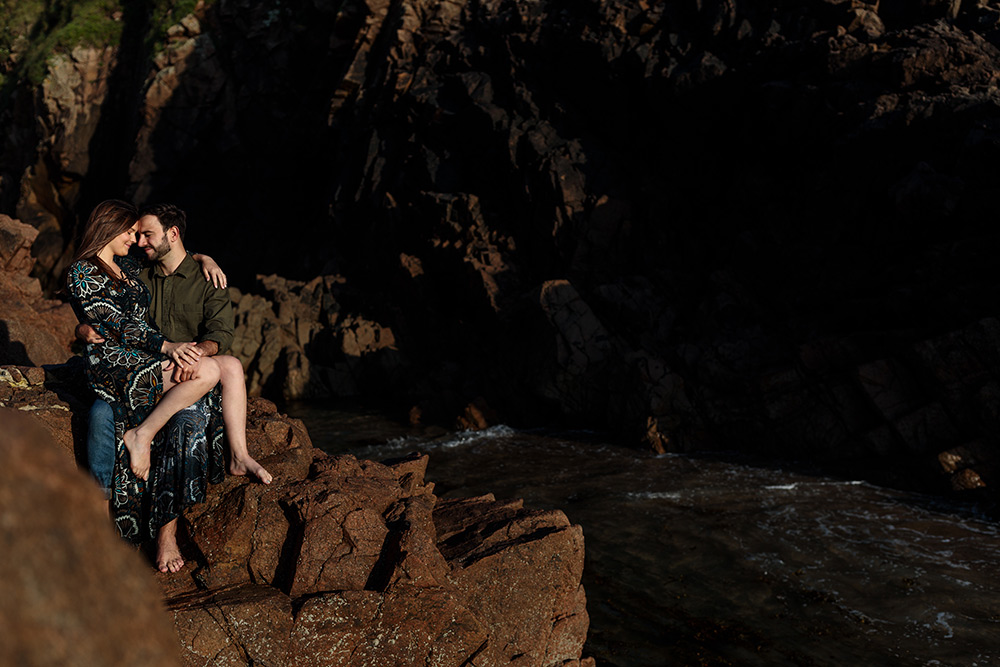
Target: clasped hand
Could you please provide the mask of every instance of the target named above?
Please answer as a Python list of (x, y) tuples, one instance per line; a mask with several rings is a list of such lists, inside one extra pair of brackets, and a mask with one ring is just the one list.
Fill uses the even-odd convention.
[(176, 343), (164, 342), (163, 351), (172, 361), (164, 367), (164, 371), (172, 371), (174, 382), (182, 382), (194, 377), (199, 365), (203, 352), (196, 343), (190, 342)]

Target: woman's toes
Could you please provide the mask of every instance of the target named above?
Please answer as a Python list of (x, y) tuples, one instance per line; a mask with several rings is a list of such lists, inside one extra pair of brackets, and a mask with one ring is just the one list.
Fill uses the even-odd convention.
[(271, 483), (273, 479), (273, 477), (267, 470), (260, 466), (257, 472), (257, 475), (261, 482), (267, 485)]

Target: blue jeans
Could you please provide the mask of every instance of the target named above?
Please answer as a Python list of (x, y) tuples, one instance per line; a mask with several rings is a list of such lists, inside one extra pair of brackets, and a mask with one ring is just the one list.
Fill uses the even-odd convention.
[(87, 441), (87, 453), (88, 463), (91, 473), (108, 495), (115, 461), (116, 439), (113, 410), (109, 404), (98, 398), (93, 404), (90, 410)]

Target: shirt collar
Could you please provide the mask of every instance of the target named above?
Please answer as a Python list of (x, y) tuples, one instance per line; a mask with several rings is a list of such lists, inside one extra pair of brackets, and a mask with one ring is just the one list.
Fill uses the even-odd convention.
[[(188, 251), (185, 257), (172, 275), (180, 276), (182, 278), (186, 278), (196, 274), (199, 270), (199, 264), (194, 260)], [(162, 271), (162, 266), (158, 263), (154, 263), (153, 271), (159, 277), (169, 277)]]

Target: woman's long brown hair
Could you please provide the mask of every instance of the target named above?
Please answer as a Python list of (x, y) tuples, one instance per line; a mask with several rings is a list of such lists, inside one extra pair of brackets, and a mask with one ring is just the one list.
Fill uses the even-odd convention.
[(94, 209), (90, 215), (78, 250), (73, 261), (89, 260), (112, 279), (118, 281), (114, 271), (102, 260), (98, 257), (98, 253), (115, 237), (130, 228), (138, 218), (138, 212), (135, 206), (130, 203), (120, 200), (111, 199), (100, 203)]

